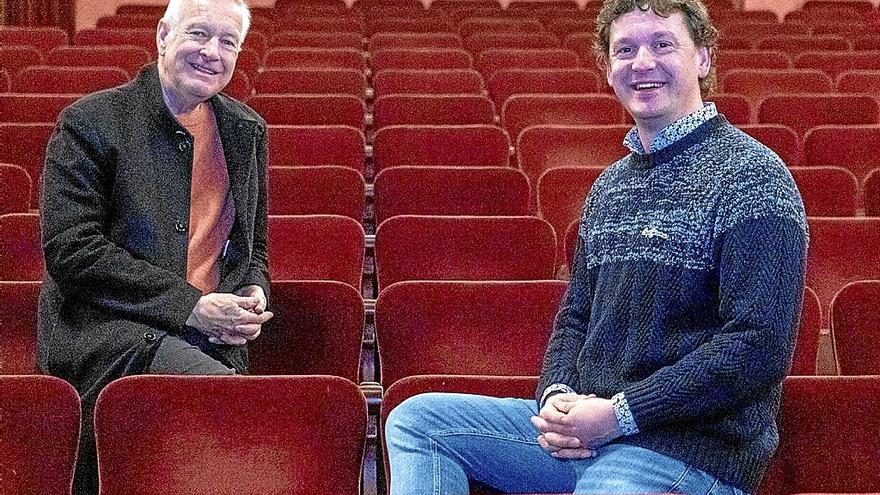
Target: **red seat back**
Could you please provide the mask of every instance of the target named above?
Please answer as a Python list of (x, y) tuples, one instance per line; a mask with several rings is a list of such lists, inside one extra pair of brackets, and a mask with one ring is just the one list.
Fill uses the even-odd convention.
[(388, 69), (422, 70), (427, 69), (435, 70), (446, 69), (470, 69), (474, 66), (473, 58), (469, 53), (463, 50), (451, 48), (436, 49), (432, 48), (394, 48), (379, 50), (371, 53), (370, 65), (374, 73)]
[(530, 69), (563, 68), (575, 68), (580, 66), (577, 54), (567, 49), (489, 49), (482, 52), (477, 56), (476, 67), (486, 78), (490, 78), (498, 70), (507, 68)]
[(255, 92), (259, 94), (281, 94), (288, 93), (311, 94), (343, 94), (363, 98), (366, 93), (366, 79), (364, 74), (361, 70), (353, 69), (280, 69), (270, 68), (258, 74), (253, 84)]
[(492, 125), (431, 126), (427, 125), (392, 125), (378, 130), (374, 136), (373, 155), (376, 173), (388, 167), (401, 166), (507, 166), (509, 162), (509, 138), (505, 131)]
[(774, 94), (793, 93), (829, 93), (833, 91), (833, 79), (822, 71), (812, 69), (734, 69), (726, 72), (722, 77), (720, 85), (724, 92), (741, 94), (756, 103), (760, 98)]
[(846, 169), (838, 167), (791, 167), (790, 170), (799, 190), (805, 206), (807, 216), (840, 217), (847, 217), (856, 216), (858, 205), (858, 182), (855, 176)]
[(480, 95), (443, 94), (431, 95), (420, 95), (392, 94), (377, 98), (374, 102), (373, 109), (373, 126), (375, 130), (390, 125), (406, 124), (425, 125), (448, 125), (495, 124), (495, 108), (492, 102), (488, 97)]
[(875, 143), (880, 142), (880, 125), (858, 126), (827, 125), (816, 127), (808, 131), (804, 139), (804, 165), (823, 165), (840, 166), (852, 171), (859, 180), (863, 180), (873, 168), (880, 167), (880, 147), (866, 145), (866, 143)]
[(360, 172), (351, 168), (336, 166), (314, 166), (310, 167), (269, 167), (269, 214), (274, 215), (301, 215), (326, 214), (346, 216), (359, 222), (363, 221), (365, 208), (364, 180)]
[(80, 432), (80, 400), (74, 388), (66, 382), (58, 378), (47, 376), (0, 376), (0, 474), (0, 492), (27, 495), (70, 494)]
[[(363, 168), (365, 156), (365, 137), (362, 131), (354, 127), (341, 125), (301, 126), (277, 125), (269, 125), (268, 134), (270, 143), (269, 152), (269, 162), (271, 166), (301, 166), (332, 165), (348, 167), (361, 172)], [(272, 100), (266, 100), (267, 104)]]
[[(0, 163), (0, 215), (11, 213), (26, 213), (30, 207), (31, 193), (33, 186), (32, 182), (26, 170), (19, 166), (10, 164)], [(0, 103), (2, 103), (2, 98), (0, 98)]]
[(801, 136), (805, 134), (807, 130), (819, 125), (839, 124), (843, 125), (876, 124), (880, 123), (880, 104), (873, 96), (863, 95), (823, 95), (806, 94), (802, 95), (773, 95), (766, 97), (760, 102), (758, 110), (758, 121), (762, 123), (775, 123), (785, 125), (791, 128)]
[[(143, 375), (126, 377), (108, 384), (97, 399), (95, 421), (101, 493), (105, 495), (181, 494), (204, 493), (229, 494), (239, 492), (242, 488), (265, 495), (301, 495), (319, 493), (357, 493), (359, 489), (367, 415), (365, 398), (355, 384), (342, 378), (325, 376), (192, 376)], [(236, 476), (217, 476), (230, 469), (230, 465), (236, 466)], [(330, 412), (327, 407), (331, 402), (334, 406)]]
[(249, 373), (256, 375), (294, 375), (315, 374), (341, 376), (358, 384), (359, 380), (359, 364), (364, 326), (364, 306), (360, 293), (348, 284), (332, 281), (273, 281), (271, 289), (271, 310), (274, 316), (259, 338), (248, 344), (250, 364)]
[(475, 217), (407, 216), (390, 217), (377, 228), (375, 245), (377, 282), (380, 290), (396, 282), (408, 280), (537, 280), (553, 278), (555, 263), (555, 239), (551, 225), (535, 217)]
[[(42, 175), (47, 144), (55, 127), (54, 123), (0, 123), (0, 147), (0, 162), (17, 165), (25, 169), (28, 175), (34, 182), (31, 197), (31, 207), (37, 208), (39, 201), (40, 179)], [(15, 143), (14, 147), (6, 143)]]
[(396, 94), (469, 94), (482, 95), (484, 86), (483, 77), (473, 69), (454, 69), (442, 70), (420, 69), (413, 70), (399, 69), (386, 69), (378, 72), (373, 76), (373, 87), (376, 96)]
[(779, 124), (751, 124), (738, 126), (743, 131), (775, 152), (783, 161), (787, 166), (798, 166), (801, 162), (801, 140), (796, 132), (785, 125)]
[(380, 224), (386, 219), (399, 215), (463, 215), (506, 216), (527, 215), (529, 191), (527, 180), (521, 171), (507, 167), (395, 167), (381, 171), (375, 179), (374, 190), (375, 223)]
[(626, 121), (626, 114), (619, 101), (610, 95), (588, 94), (516, 94), (507, 98), (501, 112), (501, 123), (515, 141), (523, 129), (533, 125), (559, 124), (566, 125), (607, 125), (622, 124)]
[(269, 229), (268, 250), (270, 262), (270, 272), (272, 280), (332, 280), (346, 283), (359, 290), (361, 286), (364, 252), (364, 231), (360, 223), (350, 218), (335, 215), (277, 216), (269, 216)]
[(19, 374), (40, 374), (37, 355), (37, 311), (39, 295), (42, 283), (37, 281), (19, 282), (5, 282), (0, 282), (0, 327), (3, 333), (3, 344), (0, 348), (0, 374), (4, 375)]
[(557, 244), (557, 263), (566, 265), (568, 258), (565, 252), (565, 244), (567, 229), (572, 222), (580, 219), (582, 214), (586, 198), (594, 182), (605, 169), (601, 167), (561, 167), (548, 170), (542, 174), (538, 182), (536, 194), (538, 209), (538, 215), (552, 225), (556, 234)]
[(13, 92), (24, 93), (88, 93), (117, 86), (123, 84), (129, 80), (129, 73), (118, 67), (67, 67), (45, 66), (32, 66), (22, 69), (13, 80)]
[[(524, 375), (539, 375), (544, 352), (566, 284), (560, 281), (532, 281), (528, 282), (402, 282), (386, 288), (378, 298), (376, 308), (376, 330), (382, 368), (382, 382), (386, 387), (407, 376), (431, 374)], [(499, 344), (498, 335), (505, 335), (504, 343)]]
[(13, 213), (0, 216), (0, 280), (13, 281), (38, 281), (42, 280), (45, 267), (41, 243), (40, 220), (38, 213)]
[[(271, 125), (325, 126), (332, 125), (343, 125), (363, 130), (366, 111), (366, 105), (360, 97), (349, 94), (298, 94), (274, 95), (257, 94), (247, 100), (248, 105), (260, 114)], [(277, 151), (270, 149), (270, 153), (277, 153)]]
[(880, 315), (877, 310), (880, 306), (880, 280), (866, 280), (847, 284), (835, 296), (831, 305), (831, 327), (837, 361), (838, 372), (842, 375), (880, 375)]

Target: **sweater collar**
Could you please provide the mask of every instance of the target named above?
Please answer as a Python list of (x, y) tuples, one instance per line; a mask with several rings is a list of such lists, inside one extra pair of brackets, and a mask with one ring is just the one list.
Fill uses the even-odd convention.
[(650, 153), (655, 153), (667, 147), (690, 133), (704, 123), (717, 116), (718, 112), (713, 102), (705, 102), (701, 109), (686, 116), (670, 124), (661, 130), (653, 139), (649, 150), (645, 150), (639, 137), (638, 128), (634, 127), (628, 132), (624, 140), (624, 145), (632, 152), (636, 154), (643, 155)]
[(693, 146), (705, 140), (711, 132), (723, 126), (728, 125), (727, 119), (721, 114), (716, 114), (715, 116), (704, 122), (688, 133), (660, 150), (646, 154), (639, 154), (634, 152), (629, 155), (629, 166), (638, 169), (648, 169), (670, 160), (674, 157), (684, 152)]

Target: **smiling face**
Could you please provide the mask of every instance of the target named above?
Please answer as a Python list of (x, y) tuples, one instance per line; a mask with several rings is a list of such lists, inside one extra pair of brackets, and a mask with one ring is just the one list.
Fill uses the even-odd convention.
[(649, 10), (637, 9), (616, 18), (611, 24), (609, 40), (609, 57), (606, 72), (608, 82), (625, 108), (633, 117), (641, 133), (654, 135), (667, 125), (702, 108), (700, 80), (708, 75), (711, 61), (708, 48), (696, 46), (686, 26), (681, 12), (675, 12), (667, 17), (660, 16)]
[(160, 21), (157, 33), (157, 42), (159, 57), (159, 75), (166, 104), (176, 114), (190, 111), (197, 105), (218, 93), (228, 84), (233, 74), (242, 39), (243, 23), (245, 13), (242, 7), (232, 0), (183, 0), (176, 22), (166, 18)]

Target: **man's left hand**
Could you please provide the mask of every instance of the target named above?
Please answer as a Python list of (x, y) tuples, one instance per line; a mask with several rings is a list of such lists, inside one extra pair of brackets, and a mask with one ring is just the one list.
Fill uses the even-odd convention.
[[(531, 418), (531, 422), (541, 433), (539, 443), (555, 457), (566, 458), (582, 458), (589, 457), (592, 450), (620, 436), (621, 432), (611, 401), (592, 396), (574, 401), (557, 404), (557, 409), (565, 414), (561, 417), (544, 414), (544, 411)], [(578, 439), (578, 448), (571, 448), (573, 438)]]

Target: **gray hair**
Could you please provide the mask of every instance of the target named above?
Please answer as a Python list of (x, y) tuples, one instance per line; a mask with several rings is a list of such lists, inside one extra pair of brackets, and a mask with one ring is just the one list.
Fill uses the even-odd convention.
[[(184, 0), (169, 0), (166, 10), (161, 20), (170, 26), (176, 26), (179, 20), (180, 14)], [(242, 11), (242, 26), (241, 37), (239, 42), (240, 47), (243, 43), (250, 26), (251, 20), (251, 16), (249, 8), (244, 0), (223, 0), (234, 2)]]

